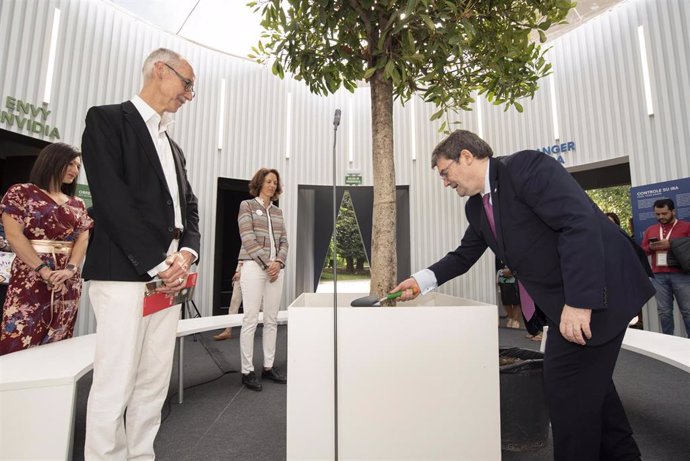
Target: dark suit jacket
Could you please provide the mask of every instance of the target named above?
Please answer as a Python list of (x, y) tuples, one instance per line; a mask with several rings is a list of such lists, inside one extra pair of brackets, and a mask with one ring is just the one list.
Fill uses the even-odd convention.
[(534, 151), (523, 151), (506, 157), (490, 159), (490, 180), (497, 238), (491, 233), (480, 194), (470, 197), (465, 207), (469, 225), (458, 248), (430, 267), (435, 274), (439, 285), (467, 271), (480, 257), (488, 246), (512, 270), (553, 325), (558, 325), (564, 305), (592, 309), (591, 327), (593, 337), (587, 344), (601, 344), (616, 336), (639, 311), (641, 307), (654, 293), (653, 287), (639, 262), (628, 237), (598, 209), (572, 177), (557, 161), (542, 153)]
[[(173, 203), (158, 155), (144, 121), (133, 104), (129, 101), (121, 104), (93, 107), (88, 111), (82, 141), (83, 162), (92, 196), (95, 220), (98, 230), (88, 248), (83, 273), (85, 279), (116, 281), (148, 281), (151, 277), (146, 273), (164, 260), (173, 235), (174, 219)], [(200, 244), (197, 200), (187, 179), (184, 156), (179, 146), (169, 139), (176, 169), (184, 231), (180, 240), (180, 248), (187, 247), (199, 252)]]

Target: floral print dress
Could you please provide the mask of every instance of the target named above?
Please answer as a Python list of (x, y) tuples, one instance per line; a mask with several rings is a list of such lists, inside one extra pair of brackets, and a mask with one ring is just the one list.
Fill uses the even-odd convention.
[[(36, 272), (16, 256), (12, 265), (8, 290), (3, 309), (0, 333), (0, 355), (72, 337), (82, 288), (82, 281), (79, 271), (65, 282), (65, 290), (54, 293), (51, 306), (51, 290)], [(0, 215), (7, 214), (24, 225), (24, 236), (30, 240), (74, 241), (80, 233), (90, 229), (93, 225), (82, 200), (72, 196), (65, 204), (58, 204), (45, 192), (33, 184), (16, 184), (9, 189), (0, 203)], [(58, 254), (37, 253), (43, 262), (55, 270), (66, 268), (70, 254)]]

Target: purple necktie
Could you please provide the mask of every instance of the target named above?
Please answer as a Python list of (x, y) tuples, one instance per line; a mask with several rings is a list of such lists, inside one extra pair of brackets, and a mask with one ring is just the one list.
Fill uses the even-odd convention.
[[(519, 280), (518, 281), (518, 285), (522, 311), (528, 322), (531, 319), (535, 311), (535, 305), (533, 300)], [(490, 202), (490, 193), (486, 193), (483, 197), (483, 203), (485, 212), (494, 238), (496, 238), (495, 220), (494, 219), (493, 208)]]

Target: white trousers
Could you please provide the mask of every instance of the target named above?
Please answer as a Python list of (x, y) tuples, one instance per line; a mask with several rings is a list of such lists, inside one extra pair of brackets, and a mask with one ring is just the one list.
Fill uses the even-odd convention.
[(244, 310), (244, 316), (240, 336), (241, 364), (241, 373), (246, 374), (254, 370), (253, 359), (254, 336), (258, 321), (258, 316), (263, 301), (264, 314), (263, 321), (263, 339), (264, 367), (271, 368), (274, 362), (277, 332), (277, 317), (279, 310), (283, 284), (284, 270), (281, 270), (276, 281), (271, 283), (265, 271), (255, 261), (248, 261), (243, 264), (240, 279)]
[[(155, 456), (153, 446), (161, 421), (161, 409), (166, 398), (171, 375), (177, 326), (180, 313), (180, 304), (143, 318), (143, 302), (145, 282), (132, 282), (90, 281), (89, 296), (94, 309), (97, 322), (96, 345), (93, 379), (87, 407), (85, 453), (85, 460), (153, 460)], [(126, 425), (123, 417), (126, 410)]]

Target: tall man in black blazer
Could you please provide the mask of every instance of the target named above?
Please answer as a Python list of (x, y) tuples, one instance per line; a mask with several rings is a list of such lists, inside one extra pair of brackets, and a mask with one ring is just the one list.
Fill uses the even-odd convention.
[(176, 292), (182, 287), (192, 263), (197, 259), (200, 246), (197, 200), (187, 179), (183, 152), (167, 133), (174, 113), (194, 96), (195, 74), (190, 64), (175, 52), (161, 48), (150, 54), (143, 64), (144, 83), (140, 94), (121, 104), (93, 107), (88, 111), (82, 145), (84, 165), (92, 196), (97, 231), (88, 249), (83, 274), (90, 282), (89, 295), (97, 320), (97, 331), (93, 381), (88, 401), (85, 452), (85, 459), (154, 459), (153, 443), (160, 425), (161, 411), (169, 384), (180, 305), (174, 306), (143, 317), (143, 301), (146, 282), (158, 277), (165, 283), (161, 291)]
[[(612, 375), (627, 324), (655, 292), (627, 236), (603, 214), (559, 163), (543, 153), (532, 151), (522, 151), (506, 157), (495, 158), (489, 145), (470, 131), (457, 130), (437, 146), (432, 154), (432, 168), (437, 168), (446, 187), (450, 186), (462, 197), (469, 197), (465, 209), (469, 224), (459, 247), (428, 268), (415, 274), (391, 291), (404, 290), (403, 300), (412, 299), (468, 271), (488, 247), (511, 268), (527, 293), (546, 315), (549, 327), (544, 364), (545, 393), (552, 423), (555, 459), (579, 461), (640, 459), (640, 454), (612, 380)], [(523, 299), (523, 308), (530, 303)]]

